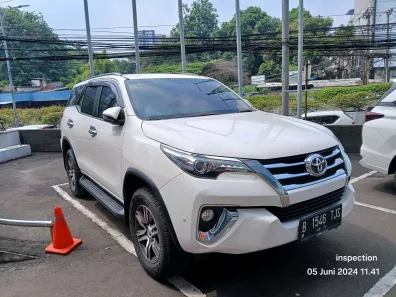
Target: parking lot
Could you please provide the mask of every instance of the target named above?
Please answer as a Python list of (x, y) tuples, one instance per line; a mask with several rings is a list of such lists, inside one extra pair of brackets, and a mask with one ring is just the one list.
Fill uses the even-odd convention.
[[(358, 203), (352, 213), (343, 222), (341, 227), (304, 243), (294, 243), (269, 250), (245, 255), (214, 255), (197, 258), (182, 277), (162, 283), (156, 282), (146, 275), (133, 253), (133, 247), (129, 239), (129, 233), (123, 221), (116, 219), (93, 198), (76, 199), (69, 192), (60, 153), (37, 153), (32, 156), (0, 165), (0, 217), (20, 219), (52, 219), (54, 206), (61, 205), (73, 236), (83, 239), (83, 244), (67, 256), (46, 255), (43, 250), (51, 241), (48, 229), (0, 226), (0, 252), (4, 251), (35, 256), (33, 260), (0, 264), (0, 285), (2, 297), (15, 296), (152, 296), (315, 296), (346, 296), (351, 297), (396, 296), (396, 286), (389, 290), (396, 282), (396, 191), (391, 177), (370, 173), (358, 164), (359, 155), (350, 155), (354, 166), (353, 179)], [(337, 256), (377, 256), (377, 261), (364, 261), (348, 262), (335, 260)], [(315, 267), (320, 274), (322, 269), (330, 273), (334, 270), (337, 275), (310, 275)]]

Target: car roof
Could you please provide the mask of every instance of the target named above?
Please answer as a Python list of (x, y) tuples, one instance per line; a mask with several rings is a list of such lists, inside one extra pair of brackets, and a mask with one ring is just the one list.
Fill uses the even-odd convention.
[(74, 87), (77, 87), (88, 83), (92, 81), (96, 81), (108, 79), (123, 80), (145, 79), (168, 78), (184, 78), (188, 79), (189, 78), (210, 79), (210, 78), (193, 74), (174, 74), (166, 73), (134, 74), (133, 74), (108, 73), (110, 74), (104, 74), (89, 78), (75, 85)]

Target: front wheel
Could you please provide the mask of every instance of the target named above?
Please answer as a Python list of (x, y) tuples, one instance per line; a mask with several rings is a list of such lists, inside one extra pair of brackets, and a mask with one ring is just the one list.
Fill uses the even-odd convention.
[(180, 274), (187, 265), (189, 258), (186, 253), (177, 249), (171, 237), (168, 221), (163, 208), (155, 196), (150, 189), (145, 187), (137, 190), (133, 196), (129, 208), (129, 225), (137, 256), (140, 262), (147, 274), (156, 279), (161, 279)]
[(395, 171), (394, 177), (393, 181), (394, 179), (394, 184), (396, 188), (396, 173)]

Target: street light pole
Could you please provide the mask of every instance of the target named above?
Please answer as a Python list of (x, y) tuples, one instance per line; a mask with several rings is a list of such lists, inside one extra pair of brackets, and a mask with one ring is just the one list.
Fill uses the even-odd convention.
[(186, 67), (186, 58), (185, 43), (184, 28), (183, 9), (182, 0), (178, 0), (178, 8), (180, 33), (180, 37), (181, 53), (182, 68), (182, 72), (185, 73), (187, 72)]
[[(5, 56), (6, 60), (8, 76), (9, 77), (10, 93), (12, 101), (14, 117), (14, 125), (15, 127), (19, 127), (19, 121), (17, 113), (15, 100), (14, 95), (14, 88), (12, 78), (11, 66), (9, 58), (9, 54), (7, 41), (5, 38), (3, 42), (4, 44)], [(6, 35), (6, 29), (4, 24), (5, 24), (4, 20), (6, 15), (9, 10), (5, 10), (4, 15), (1, 6), (0, 9), (0, 20), (2, 32), (2, 36), (5, 37)], [(11, 7), (8, 9), (13, 9), (18, 8), (27, 7), (30, 5), (21, 5), (19, 6), (15, 7)]]
[(93, 53), (91, 39), (91, 33), (90, 26), (89, 13), (88, 4), (87, 0), (84, 0), (84, 6), (85, 16), (86, 28), (87, 38), (88, 50), (90, 69), (90, 73), (91, 77), (94, 77), (95, 75), (94, 68)]
[(282, 0), (282, 114), (288, 117), (289, 113), (289, 0)]
[(132, 0), (132, 4), (133, 22), (134, 35), (135, 47), (135, 53), (136, 73), (140, 73), (140, 60), (139, 43), (138, 24), (137, 19), (137, 15), (136, 0)]
[(237, 54), (238, 74), (238, 91), (240, 96), (243, 96), (243, 71), (242, 66), (243, 68), (242, 61), (242, 52), (241, 31), (240, 10), (240, 5), (239, 0), (235, 0), (236, 20), (236, 25), (237, 45)]
[(299, 28), (298, 35), (299, 33), (298, 40), (298, 97), (297, 116), (300, 120), (301, 119), (302, 113), (302, 88), (303, 80), (302, 76), (303, 68), (303, 0), (299, 0)]

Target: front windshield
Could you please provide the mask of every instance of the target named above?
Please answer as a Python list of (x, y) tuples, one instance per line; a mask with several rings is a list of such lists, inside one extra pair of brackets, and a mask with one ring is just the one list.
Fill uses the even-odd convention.
[(247, 103), (234, 93), (223, 85), (212, 79), (200, 78), (156, 78), (154, 79), (135, 79), (125, 81), (127, 90), (137, 116), (143, 119), (151, 120), (198, 116), (254, 111)]

